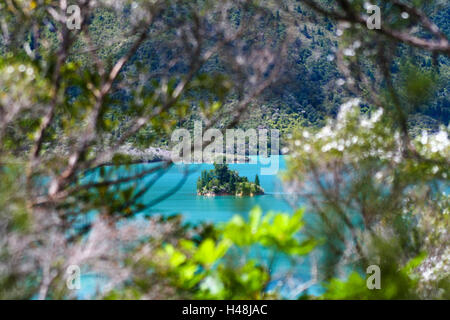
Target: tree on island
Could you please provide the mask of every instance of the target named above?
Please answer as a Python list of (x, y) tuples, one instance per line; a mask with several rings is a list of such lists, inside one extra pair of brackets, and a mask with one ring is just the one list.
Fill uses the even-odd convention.
[(249, 182), (247, 177), (240, 177), (237, 171), (230, 170), (226, 164), (220, 164), (214, 163), (214, 169), (209, 171), (203, 170), (197, 182), (197, 191), (199, 195), (227, 195), (250, 196), (264, 194), (264, 190), (260, 187), (258, 175), (255, 179), (255, 183)]
[(260, 186), (260, 182), (259, 177), (256, 173), (255, 180), (255, 185)]

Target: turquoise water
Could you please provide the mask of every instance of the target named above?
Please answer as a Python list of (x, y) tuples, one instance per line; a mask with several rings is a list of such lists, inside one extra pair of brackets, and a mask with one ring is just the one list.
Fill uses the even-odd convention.
[[(189, 165), (190, 174), (187, 177), (186, 181), (178, 191), (165, 200), (157, 204), (151, 208), (152, 212), (165, 215), (182, 214), (184, 221), (189, 223), (210, 222), (214, 223), (226, 221), (236, 214), (247, 216), (249, 211), (256, 205), (260, 206), (264, 211), (274, 210), (276, 211), (291, 212), (292, 210), (283, 198), (284, 194), (282, 188), (278, 175), (261, 175), (261, 164), (253, 157), (256, 163), (238, 164), (229, 164), (230, 169), (238, 171), (240, 176), (246, 176), (250, 181), (254, 181), (255, 175), (258, 174), (262, 188), (265, 190), (265, 195), (250, 197), (223, 196), (213, 197), (198, 196), (196, 193), (196, 184), (202, 170), (209, 170), (213, 168), (213, 165), (205, 164), (193, 164)], [(143, 202), (147, 203), (170, 191), (182, 178), (187, 167), (182, 165), (177, 165), (168, 170), (142, 198)], [(275, 156), (273, 161), (279, 161), (280, 173), (285, 167), (285, 160), (284, 156)], [(142, 183), (152, 178), (151, 176), (143, 180)]]
[[(204, 222), (217, 223), (228, 221), (237, 214), (247, 217), (251, 209), (256, 206), (260, 206), (264, 212), (272, 211), (283, 212), (293, 212), (285, 199), (288, 195), (284, 193), (279, 175), (286, 167), (286, 156), (273, 156), (271, 161), (278, 161), (279, 167), (278, 174), (266, 175), (261, 174), (262, 167), (268, 167), (261, 164), (256, 157), (251, 157), (251, 163), (229, 165), (230, 169), (238, 171), (240, 176), (246, 176), (250, 181), (254, 181), (255, 175), (259, 175), (261, 187), (265, 190), (265, 195), (250, 197), (223, 196), (213, 197), (198, 196), (196, 192), (196, 184), (202, 170), (211, 170), (214, 165), (204, 164), (176, 165), (166, 170), (149, 191), (142, 196), (141, 201), (145, 204), (150, 203), (168, 193), (172, 193), (168, 198), (155, 204), (147, 213), (168, 216), (176, 214), (181, 214), (185, 223), (196, 224)], [(101, 278), (94, 275), (84, 275), (81, 280), (82, 288), (78, 294), (79, 298), (89, 298), (101, 284)], [(307, 281), (309, 277), (309, 263), (306, 257), (304, 263), (295, 266), (297, 278), (302, 281)], [(127, 170), (121, 167), (117, 176), (129, 175), (131, 171), (138, 172), (148, 169), (158, 164), (145, 164), (133, 166)], [(280, 257), (273, 267), (279, 271), (289, 267), (286, 258)], [(174, 194), (170, 191), (182, 181), (186, 168), (190, 171), (185, 181)], [(139, 185), (144, 185), (154, 178), (156, 174), (152, 174), (138, 181)], [(317, 290), (316, 286), (313, 291)]]

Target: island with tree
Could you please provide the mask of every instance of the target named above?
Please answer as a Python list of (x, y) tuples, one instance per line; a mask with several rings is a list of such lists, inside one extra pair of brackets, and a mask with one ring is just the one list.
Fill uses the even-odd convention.
[(255, 176), (255, 182), (250, 182), (247, 177), (240, 177), (237, 171), (230, 170), (226, 164), (220, 164), (214, 163), (214, 169), (210, 170), (203, 170), (197, 182), (197, 191), (198, 195), (209, 196), (227, 195), (244, 196), (264, 195), (264, 191), (260, 184), (258, 175)]

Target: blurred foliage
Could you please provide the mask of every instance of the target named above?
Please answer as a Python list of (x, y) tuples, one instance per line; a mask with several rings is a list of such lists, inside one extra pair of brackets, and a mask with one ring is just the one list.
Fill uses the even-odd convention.
[[(75, 257), (92, 266), (108, 261), (118, 280), (105, 297), (110, 299), (165, 298), (234, 299), (264, 299), (284, 297), (276, 282), (272, 263), (279, 254), (287, 258), (294, 269), (314, 253), (320, 254), (317, 283), (325, 290), (322, 296), (309, 295), (306, 287), (297, 296), (315, 299), (450, 299), (449, 210), (449, 91), (450, 63), (448, 55), (439, 55), (351, 24), (338, 23), (313, 11), (304, 1), (246, 1), (226, 9), (226, 20), (232, 27), (217, 33), (219, 14), (208, 11), (219, 1), (98, 1), (86, 19), (86, 30), (70, 34), (52, 10), (64, 2), (48, 0), (0, 2), (1, 41), (0, 45), (0, 298), (72, 298), (65, 286), (65, 270)], [(112, 239), (124, 229), (121, 224), (149, 208), (140, 201), (144, 191), (156, 185), (159, 176), (142, 186), (142, 169), (131, 166), (130, 148), (169, 147), (169, 135), (178, 127), (192, 128), (193, 120), (211, 121), (218, 117), (217, 128), (225, 128), (234, 118), (234, 112), (254, 83), (252, 64), (273, 48), (281, 46), (287, 42), (278, 80), (263, 91), (241, 112), (248, 117), (235, 125), (242, 128), (280, 128), (291, 158), (284, 179), (297, 207), (307, 207), (292, 214), (252, 211), (247, 221), (238, 215), (222, 226), (180, 226), (179, 217), (158, 222), (142, 235), (133, 231)], [(431, 34), (419, 25), (418, 17), (402, 18), (402, 9), (385, 0), (381, 6), (386, 27), (431, 39)], [(440, 1), (407, 1), (430, 17), (447, 37), (450, 31), (448, 2)], [(248, 20), (254, 19), (236, 43), (225, 44), (197, 69), (195, 61), (207, 51), (194, 51), (199, 43), (210, 45)], [(373, 263), (381, 268), (381, 290), (367, 289), (365, 269)], [(113, 154), (104, 162), (125, 168), (129, 177), (94, 161), (117, 143), (129, 149)], [(115, 78), (114, 68), (139, 39), (142, 28), (148, 36), (128, 58)], [(332, 12), (342, 13), (337, 6), (344, 2), (316, 1)], [(364, 0), (354, 0), (349, 8), (364, 13)], [(105, 223), (95, 230), (92, 214)], [(61, 197), (38, 202), (53, 191)], [(126, 136), (136, 124), (142, 124), (138, 131)], [(148, 17), (154, 17), (157, 23), (147, 27)], [(261, 72), (265, 80), (272, 64)], [(267, 5), (268, 10), (258, 11), (258, 5)], [(356, 90), (345, 90), (356, 83)]]
[(144, 256), (133, 266), (134, 270), (142, 270), (142, 275), (136, 271), (133, 275), (132, 284), (122, 289), (115, 290), (106, 295), (106, 299), (143, 298), (150, 291), (156, 289), (152, 285), (152, 278), (148, 273), (156, 273), (159, 278), (166, 279), (174, 289), (171, 299), (193, 297), (199, 299), (264, 299), (280, 297), (279, 292), (273, 291), (267, 291), (267, 287), (273, 279), (271, 271), (265, 258), (261, 257), (257, 259), (249, 254), (249, 250), (255, 246), (266, 249), (271, 253), (283, 253), (293, 256), (302, 256), (308, 254), (314, 247), (316, 243), (312, 240), (298, 240), (298, 233), (303, 227), (301, 210), (292, 215), (270, 212), (263, 215), (261, 209), (257, 207), (250, 212), (248, 221), (244, 221), (241, 216), (235, 216), (229, 221), (209, 232), (213, 237), (205, 236), (181, 239), (175, 245), (168, 243), (163, 243), (154, 257)]

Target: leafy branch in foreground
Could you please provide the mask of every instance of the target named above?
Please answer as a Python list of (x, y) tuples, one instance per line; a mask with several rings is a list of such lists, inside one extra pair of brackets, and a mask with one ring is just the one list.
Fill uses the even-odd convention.
[[(290, 257), (292, 265), (315, 247), (315, 241), (298, 239), (299, 233), (303, 226), (301, 210), (292, 215), (270, 212), (263, 215), (260, 208), (255, 208), (250, 212), (248, 222), (240, 216), (235, 216), (228, 222), (213, 230), (206, 228), (191, 237), (180, 238), (176, 243), (163, 243), (161, 248), (156, 250), (152, 257), (146, 251), (153, 241), (144, 244), (136, 249), (129, 260), (129, 266), (134, 270), (132, 280), (135, 285), (131, 285), (111, 291), (105, 297), (110, 299), (185, 298), (194, 297), (200, 299), (266, 299), (279, 297), (278, 289), (289, 280), (289, 275), (277, 274), (272, 265), (275, 256), (286, 255)], [(169, 288), (169, 295), (156, 290), (159, 282), (155, 279), (165, 279)]]

